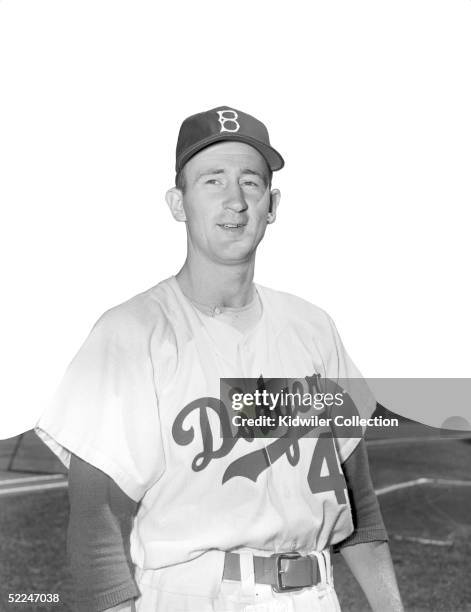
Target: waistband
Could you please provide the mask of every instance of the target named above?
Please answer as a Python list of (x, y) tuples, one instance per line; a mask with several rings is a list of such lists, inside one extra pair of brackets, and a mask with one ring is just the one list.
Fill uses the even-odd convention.
[[(226, 552), (217, 550), (210, 550), (196, 558), (183, 563), (159, 569), (144, 569), (136, 566), (135, 573), (136, 583), (149, 586), (153, 588), (176, 593), (186, 592), (184, 593), (213, 597), (217, 596), (224, 578), (224, 569)], [(255, 568), (254, 557), (269, 557), (273, 555), (271, 552), (245, 549), (236, 551), (240, 556), (240, 574), (246, 582), (248, 576), (252, 576), (252, 582), (255, 582)], [(318, 574), (319, 583), (333, 585), (333, 577), (330, 550), (326, 548), (322, 551), (311, 551), (309, 556), (317, 558)]]

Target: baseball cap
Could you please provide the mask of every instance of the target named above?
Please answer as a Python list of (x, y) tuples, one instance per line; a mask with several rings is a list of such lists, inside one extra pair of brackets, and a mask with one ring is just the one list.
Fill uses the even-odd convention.
[(185, 119), (180, 128), (176, 150), (176, 172), (178, 173), (190, 158), (204, 148), (214, 143), (222, 141), (240, 141), (252, 146), (264, 157), (269, 167), (273, 171), (280, 170), (284, 165), (284, 161), (281, 155), (271, 146), (268, 131), (265, 125), (253, 116), (228, 106), (221, 106), (210, 110), (195, 114)]

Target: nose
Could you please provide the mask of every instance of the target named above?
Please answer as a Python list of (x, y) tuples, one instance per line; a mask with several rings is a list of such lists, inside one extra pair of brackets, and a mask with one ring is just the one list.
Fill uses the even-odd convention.
[(244, 194), (238, 182), (235, 182), (228, 185), (225, 196), (224, 203), (224, 207), (229, 210), (236, 212), (242, 212), (247, 209), (247, 204), (245, 199)]

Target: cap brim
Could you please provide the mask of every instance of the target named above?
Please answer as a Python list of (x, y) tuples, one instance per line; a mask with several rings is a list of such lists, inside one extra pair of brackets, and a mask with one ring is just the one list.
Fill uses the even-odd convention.
[(202, 140), (185, 150), (176, 160), (176, 172), (178, 173), (184, 165), (188, 162), (190, 158), (203, 149), (217, 142), (224, 141), (234, 141), (243, 142), (255, 148), (264, 158), (272, 171), (276, 171), (282, 169), (284, 165), (284, 159), (274, 148), (264, 143), (245, 135), (241, 135), (227, 132), (229, 133), (217, 134)]

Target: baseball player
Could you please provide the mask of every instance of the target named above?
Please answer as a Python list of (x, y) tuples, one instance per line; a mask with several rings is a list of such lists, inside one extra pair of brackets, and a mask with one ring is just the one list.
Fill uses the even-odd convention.
[(272, 173), (285, 165), (281, 156), (271, 145), (266, 127), (256, 118), (230, 107), (220, 107), (188, 117), (181, 126), (176, 151), (176, 185), (165, 195), (173, 217), (187, 226), (187, 259), (178, 274), (102, 314), (69, 367), (54, 400), (38, 422), (36, 432), (68, 467), (71, 509), (68, 542), (73, 574), (77, 585), (77, 610), (119, 610), (145, 612), (293, 612), (314, 611), (333, 612), (340, 609), (333, 583), (330, 554), (334, 547), (340, 548), (374, 610), (399, 612), (402, 608), (381, 517), (372, 488), (360, 429), (337, 435), (309, 435), (294, 429), (290, 437), (254, 437), (246, 427), (233, 431), (227, 406), (221, 397), (221, 379), (293, 380), (305, 390), (317, 389), (319, 380), (337, 381), (348, 399), (352, 413), (370, 416), (376, 403), (344, 348), (332, 320), (324, 311), (295, 296), (253, 284), (256, 251), (268, 225), (275, 221), (281, 192), (271, 187)]

